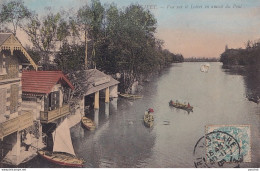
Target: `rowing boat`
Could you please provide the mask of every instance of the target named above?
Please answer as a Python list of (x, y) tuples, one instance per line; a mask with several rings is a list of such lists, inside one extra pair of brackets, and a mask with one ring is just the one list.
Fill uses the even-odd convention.
[(146, 127), (150, 127), (149, 128), (153, 126), (154, 117), (153, 116), (151, 113), (149, 113), (146, 111), (144, 115), (144, 124)]
[(85, 117), (82, 117), (81, 121), (85, 128), (87, 128), (89, 130), (95, 130), (95, 126), (94, 122), (90, 119), (84, 116)]
[(172, 101), (170, 101), (169, 104), (169, 106), (173, 106), (173, 107), (185, 110), (189, 111), (193, 111), (193, 107), (188, 105), (182, 104), (177, 102), (177, 104), (175, 101), (175, 103)]
[(52, 151), (40, 150), (38, 151), (38, 155), (47, 160), (53, 163), (60, 165), (74, 167), (83, 167), (84, 160), (82, 159), (77, 158), (75, 153), (71, 139), (70, 130), (68, 126), (67, 119), (67, 117), (56, 129), (52, 134), (54, 143)]
[(140, 95), (128, 94), (120, 93), (119, 96), (123, 98), (130, 99), (132, 100), (144, 98), (142, 97), (144, 96)]
[(39, 150), (38, 153), (41, 157), (53, 163), (64, 166), (75, 167), (83, 167), (83, 165), (84, 161), (81, 159), (75, 157), (75, 156), (68, 153), (62, 152), (52, 152), (43, 150)]

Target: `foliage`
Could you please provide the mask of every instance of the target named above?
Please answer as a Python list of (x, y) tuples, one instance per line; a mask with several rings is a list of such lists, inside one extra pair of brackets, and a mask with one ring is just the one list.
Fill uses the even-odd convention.
[(213, 58), (215, 57), (210, 58), (204, 57), (192, 57), (188, 58), (184, 58), (186, 59), (183, 61), (188, 62), (217, 62), (220, 60), (217, 58)]
[[(142, 81), (143, 78), (159, 71), (173, 62), (183, 62), (183, 56), (180, 54), (174, 54), (167, 50), (163, 49), (163, 42), (155, 37), (157, 25), (157, 21), (150, 11), (137, 4), (133, 4), (123, 9), (117, 8), (115, 4), (104, 5), (98, 0), (92, 0), (90, 4), (82, 6), (75, 15), (70, 11), (62, 11), (55, 13), (48, 9), (45, 15), (39, 18), (37, 14), (31, 14), (27, 24), (23, 28), (29, 37), (34, 47), (29, 51), (35, 59), (44, 65), (49, 65), (50, 61), (49, 57), (53, 56), (58, 68), (66, 72), (71, 72), (74, 68), (83, 69), (84, 62), (88, 64), (92, 68), (96, 67), (101, 70), (109, 74), (113, 74), (120, 73), (123, 77), (122, 84), (124, 91), (129, 91), (134, 81)], [(37, 59), (40, 55), (41, 59)], [(50, 68), (46, 67), (45, 70)]]
[(58, 52), (54, 61), (57, 64), (59, 69), (67, 73), (68, 73), (74, 70), (78, 70), (83, 69), (84, 65), (84, 55), (85, 57), (84, 51), (85, 47), (81, 45), (70, 45), (66, 42), (67, 43), (64, 43), (59, 52), (59, 54)]
[(1, 6), (0, 9), (0, 22), (4, 24), (7, 23), (7, 24), (11, 23), (13, 27), (13, 32), (15, 36), (16, 34), (17, 29), (20, 25), (21, 27), (21, 21), (25, 19), (28, 19), (31, 15), (31, 13), (29, 9), (25, 6), (23, 1), (21, 0), (11, 0), (13, 1), (8, 1)]
[(222, 53), (220, 57), (220, 61), (225, 65), (253, 65), (257, 64), (260, 65), (260, 41), (255, 41), (257, 42), (253, 43), (250, 41), (249, 40), (246, 44), (246, 48), (245, 49), (239, 48), (241, 49), (226, 49), (225, 52)]
[(41, 57), (41, 52), (34, 48), (26, 47), (26, 51), (28, 52), (30, 56), (36, 64), (37, 63), (40, 61)]

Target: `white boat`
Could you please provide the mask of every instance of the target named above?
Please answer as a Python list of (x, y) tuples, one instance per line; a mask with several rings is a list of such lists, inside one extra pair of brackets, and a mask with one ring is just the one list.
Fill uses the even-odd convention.
[(202, 65), (201, 64), (200, 71), (203, 72), (208, 72), (210, 65), (211, 64), (207, 63)]
[(84, 160), (83, 162), (83, 160), (76, 157), (72, 143), (70, 132), (67, 121), (67, 117), (56, 129), (52, 134), (54, 143), (53, 150), (54, 151), (39, 150), (38, 153), (40, 156), (49, 161), (60, 165), (75, 167), (83, 167)]

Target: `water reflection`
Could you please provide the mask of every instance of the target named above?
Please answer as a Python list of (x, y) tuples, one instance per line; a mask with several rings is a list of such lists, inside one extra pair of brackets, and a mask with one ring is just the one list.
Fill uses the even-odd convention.
[(256, 65), (253, 65), (249, 66), (222, 66), (222, 70), (228, 74), (233, 75), (240, 75), (244, 76), (243, 79), (244, 77), (246, 92), (245, 97), (250, 101), (254, 102), (255, 103), (259, 103), (260, 93), (260, 68)]
[[(248, 163), (242, 163), (240, 167), (259, 167), (260, 156), (259, 141), (260, 143), (259, 105), (249, 102), (246, 98), (246, 94), (253, 91), (258, 91), (259, 87), (259, 72), (251, 77), (242, 76), (230, 70), (224, 69), (220, 63), (211, 63), (209, 73), (204, 73), (200, 72), (201, 63), (178, 63), (165, 70), (157, 77), (153, 77), (150, 82), (145, 83), (142, 94), (144, 95), (143, 99), (134, 101), (118, 98), (117, 105), (110, 103), (108, 109), (105, 107), (105, 103), (100, 102), (100, 108), (96, 114), (93, 110), (88, 116), (93, 120), (97, 119), (98, 127), (95, 131), (90, 131), (83, 129), (80, 123), (73, 127), (71, 131), (75, 153), (80, 157), (86, 159), (85, 167), (194, 167), (193, 152), (195, 144), (205, 133), (205, 126), (210, 125), (241, 125), (246, 124), (251, 125), (252, 158), (252, 162)], [(169, 102), (171, 99), (188, 102), (194, 107), (193, 111), (189, 115), (186, 111), (169, 107)], [(154, 109), (154, 125), (152, 129), (146, 128), (143, 123), (143, 119), (144, 111), (150, 107)], [(33, 162), (29, 163), (28, 167), (58, 167), (37, 157)], [(109, 110), (109, 115), (106, 115), (106, 109)]]

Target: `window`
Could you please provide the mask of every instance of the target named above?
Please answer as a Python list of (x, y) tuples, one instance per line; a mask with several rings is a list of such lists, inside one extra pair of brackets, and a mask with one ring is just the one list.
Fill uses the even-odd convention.
[(6, 109), (6, 89), (0, 89), (0, 113), (1, 117), (5, 115)]
[(6, 74), (6, 71), (4, 59), (5, 58), (4, 54), (1, 53), (0, 56), (0, 75), (2, 75)]
[(44, 103), (44, 109), (45, 111), (49, 111), (59, 108), (59, 103), (60, 99), (59, 101), (60, 96), (59, 91), (57, 91), (49, 93), (48, 97), (46, 98), (45, 96)]

